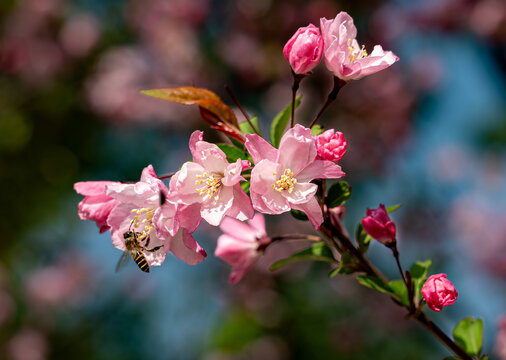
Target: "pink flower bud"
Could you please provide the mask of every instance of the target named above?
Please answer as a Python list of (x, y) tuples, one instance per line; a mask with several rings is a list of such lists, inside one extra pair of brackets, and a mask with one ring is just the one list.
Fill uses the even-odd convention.
[(319, 63), (322, 57), (324, 44), (323, 39), (318, 28), (312, 24), (307, 25), (309, 26), (299, 28), (296, 32), (285, 45), (283, 52), (285, 57), (296, 74), (307, 74)]
[(384, 204), (380, 204), (378, 209), (367, 209), (366, 217), (362, 218), (361, 222), (365, 232), (373, 238), (387, 246), (395, 245), (396, 239), (396, 228), (395, 223), (391, 221), (385, 208)]
[(456, 301), (458, 294), (454, 286), (450, 281), (446, 279), (447, 275), (442, 273), (440, 274), (432, 275), (427, 279), (422, 288), (421, 292), (427, 303), (428, 307), (432, 310), (437, 312), (441, 311), (443, 307), (451, 305)]
[(342, 132), (335, 132), (332, 128), (319, 135), (315, 138), (318, 159), (327, 160), (337, 162), (343, 157), (346, 152), (347, 148), (347, 141)]

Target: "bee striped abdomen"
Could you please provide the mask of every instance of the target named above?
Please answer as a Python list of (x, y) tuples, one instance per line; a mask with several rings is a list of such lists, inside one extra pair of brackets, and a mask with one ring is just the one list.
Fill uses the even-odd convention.
[(150, 267), (143, 253), (139, 251), (136, 251), (136, 252), (132, 254), (134, 259), (134, 261), (142, 271), (147, 272), (149, 272)]

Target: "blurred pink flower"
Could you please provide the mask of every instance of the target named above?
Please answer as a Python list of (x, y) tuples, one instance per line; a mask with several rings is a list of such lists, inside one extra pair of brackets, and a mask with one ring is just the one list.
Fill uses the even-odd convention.
[(442, 273), (440, 274), (436, 274), (429, 277), (424, 284), (421, 290), (421, 292), (426, 301), (429, 308), (434, 311), (439, 312), (441, 311), (443, 307), (451, 305), (456, 301), (458, 294), (454, 286), (450, 281), (446, 279), (447, 275)]
[(312, 69), (318, 65), (321, 60), (323, 53), (323, 39), (318, 28), (312, 24), (307, 25), (309, 26), (299, 28), (293, 36), (288, 41), (285, 45), (283, 51), (285, 57), (296, 74), (308, 74)]
[(366, 233), (370, 235), (373, 238), (387, 246), (395, 244), (396, 240), (396, 226), (394, 222), (390, 220), (384, 204), (380, 204), (378, 209), (367, 209), (366, 213), (366, 217), (361, 219), (361, 223)]
[(214, 254), (234, 267), (232, 274), (230, 276), (230, 283), (234, 284), (240, 280), (254, 265), (262, 254), (263, 250), (272, 240), (267, 237), (265, 229), (265, 220), (262, 214), (256, 213), (252, 219), (246, 224), (240, 221), (227, 217), (224, 218), (220, 225), (221, 230), (225, 233), (218, 238), (218, 243)]
[(203, 133), (199, 131), (194, 131), (190, 138), (189, 146), (193, 157), (193, 162), (186, 162), (178, 172), (171, 178), (169, 200), (186, 205), (200, 204), (200, 215), (210, 224), (215, 226), (219, 225), (225, 215), (242, 220), (250, 219), (254, 214), (250, 199), (241, 187), (239, 182), (246, 180), (240, 175), (243, 168), (241, 158), (232, 164), (228, 163), (225, 153), (216, 145), (203, 141)]
[(67, 306), (72, 307), (80, 304), (91, 287), (93, 271), (92, 267), (83, 257), (68, 252), (61, 260), (52, 265), (36, 270), (28, 276), (25, 286), (29, 297), (32, 301), (34, 307), (47, 306)]
[(336, 132), (332, 129), (330, 129), (315, 137), (315, 141), (317, 150), (318, 159), (331, 161), (338, 162), (345, 155), (347, 148), (347, 141), (342, 132)]
[[(207, 255), (190, 234), (198, 224), (198, 218), (193, 217), (194, 209), (186, 208), (184, 215), (180, 214), (177, 205), (167, 200), (161, 204), (163, 198), (168, 199), (168, 190), (164, 183), (156, 177), (153, 167), (150, 165), (143, 170), (140, 181), (134, 184), (125, 184), (115, 183), (107, 186), (106, 194), (121, 202), (111, 211), (107, 224), (111, 227), (111, 237), (113, 245), (119, 249), (125, 251), (125, 241), (124, 234), (129, 231), (141, 232), (149, 241), (149, 245), (141, 244), (150, 248), (161, 247), (155, 251), (143, 251), (149, 266), (158, 266), (162, 264), (169, 250), (177, 257), (190, 265), (194, 265), (204, 260)], [(190, 229), (185, 229), (179, 225), (191, 223)]]
[(78, 205), (78, 214), (81, 219), (95, 221), (100, 230), (100, 234), (106, 231), (110, 228), (107, 223), (107, 219), (111, 211), (118, 203), (118, 201), (106, 195), (105, 192), (106, 185), (113, 184), (115, 183), (111, 181), (90, 181), (86, 182), (79, 182), (74, 184), (74, 188), (77, 193), (86, 196)]
[(81, 57), (86, 55), (90, 52), (97, 42), (100, 34), (99, 23), (97, 19), (93, 15), (82, 13), (72, 17), (67, 20), (60, 31), (60, 41), (65, 51), (70, 55), (76, 57)]
[(506, 360), (506, 315), (503, 315), (499, 318), (497, 326), (498, 328), (497, 334), (495, 339), (494, 352), (498, 357), (501, 360)]
[(11, 339), (10, 339), (6, 345), (8, 358), (12, 360), (44, 360), (48, 358), (48, 342), (44, 335), (39, 331), (31, 329), (25, 329), (18, 333)]
[(337, 77), (346, 81), (359, 79), (365, 76), (373, 74), (390, 66), (398, 60), (398, 57), (390, 51), (384, 51), (380, 45), (376, 45), (371, 54), (368, 54), (364, 46), (360, 47), (356, 39), (357, 31), (354, 25), (353, 20), (346, 12), (340, 12), (333, 21), (325, 18), (321, 18), (321, 29), (324, 40), (324, 57), (327, 68)]
[(254, 208), (258, 211), (268, 214), (279, 214), (293, 209), (305, 212), (314, 228), (318, 229), (323, 220), (322, 212), (317, 200), (314, 196), (317, 189), (317, 185), (309, 182), (314, 179), (323, 178), (339, 178), (345, 175), (341, 167), (329, 161), (321, 160), (316, 160), (317, 151), (315, 143), (310, 130), (298, 124), (286, 132), (280, 140), (279, 151), (256, 134), (247, 134), (245, 146), (252, 157), (255, 165), (252, 171), (250, 192)]

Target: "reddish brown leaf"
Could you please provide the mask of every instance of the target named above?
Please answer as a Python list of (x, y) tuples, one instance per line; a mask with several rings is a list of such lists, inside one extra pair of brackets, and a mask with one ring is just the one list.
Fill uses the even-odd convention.
[(232, 110), (225, 104), (221, 100), (214, 92), (205, 89), (190, 87), (180, 87), (178, 88), (143, 90), (140, 93), (157, 98), (187, 105), (192, 105), (194, 104), (206, 109), (216, 115), (220, 120), (230, 124), (237, 128), (238, 124), (236, 117)]

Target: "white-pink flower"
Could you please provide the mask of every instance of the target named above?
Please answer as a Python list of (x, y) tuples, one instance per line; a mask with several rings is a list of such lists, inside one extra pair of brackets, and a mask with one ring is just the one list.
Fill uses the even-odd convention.
[(322, 212), (317, 200), (314, 196), (317, 190), (317, 184), (310, 183), (313, 179), (326, 178), (339, 178), (345, 175), (340, 166), (330, 161), (316, 159), (317, 152), (314, 139), (311, 135), (311, 130), (298, 124), (286, 132), (281, 139), (279, 150), (275, 148), (262, 138), (254, 134), (247, 134), (245, 146), (253, 159), (255, 166), (252, 170), (250, 192), (254, 208), (260, 212), (268, 214), (279, 214), (293, 209), (303, 211), (308, 217), (314, 228), (318, 229), (323, 220)]
[(215, 253), (216, 256), (221, 258), (234, 267), (230, 276), (229, 283), (233, 284), (239, 281), (255, 264), (265, 248), (272, 240), (267, 236), (265, 229), (265, 220), (262, 214), (256, 213), (253, 218), (246, 223), (227, 217), (221, 222), (220, 227), (224, 234), (219, 237)]
[(356, 80), (384, 69), (390, 66), (400, 59), (390, 51), (384, 51), (380, 45), (375, 46), (372, 53), (368, 54), (364, 46), (359, 46), (356, 39), (357, 31), (352, 18), (345, 12), (340, 12), (333, 21), (325, 18), (320, 19), (322, 35), (324, 39), (324, 57), (326, 66), (337, 77), (345, 81), (352, 80)]
[[(158, 266), (162, 264), (169, 250), (177, 257), (190, 265), (194, 265), (204, 260), (206, 256), (205, 252), (198, 244), (191, 235), (197, 226), (200, 218), (194, 216), (195, 209), (191, 207), (180, 206), (169, 201), (161, 202), (168, 197), (168, 190), (164, 183), (155, 175), (154, 168), (150, 165), (143, 170), (140, 182), (132, 184), (113, 183), (106, 187), (106, 194), (120, 202), (112, 211), (108, 218), (108, 224), (111, 228), (111, 236), (113, 244), (116, 248), (125, 251), (125, 241), (124, 234), (131, 230), (139, 234), (138, 238), (142, 239), (141, 244), (146, 250), (142, 252), (150, 266)], [(157, 251), (148, 251), (158, 247)]]
[(243, 162), (240, 158), (233, 164), (228, 163), (225, 153), (216, 145), (203, 141), (203, 132), (195, 131), (190, 138), (189, 146), (193, 157), (193, 162), (186, 162), (178, 172), (171, 178), (169, 198), (175, 202), (187, 205), (199, 204), (201, 217), (205, 219), (208, 223), (215, 226), (219, 225), (225, 215), (242, 220), (249, 219), (255, 214), (250, 200), (240, 185), (240, 181), (245, 179), (240, 175), (243, 168)]

